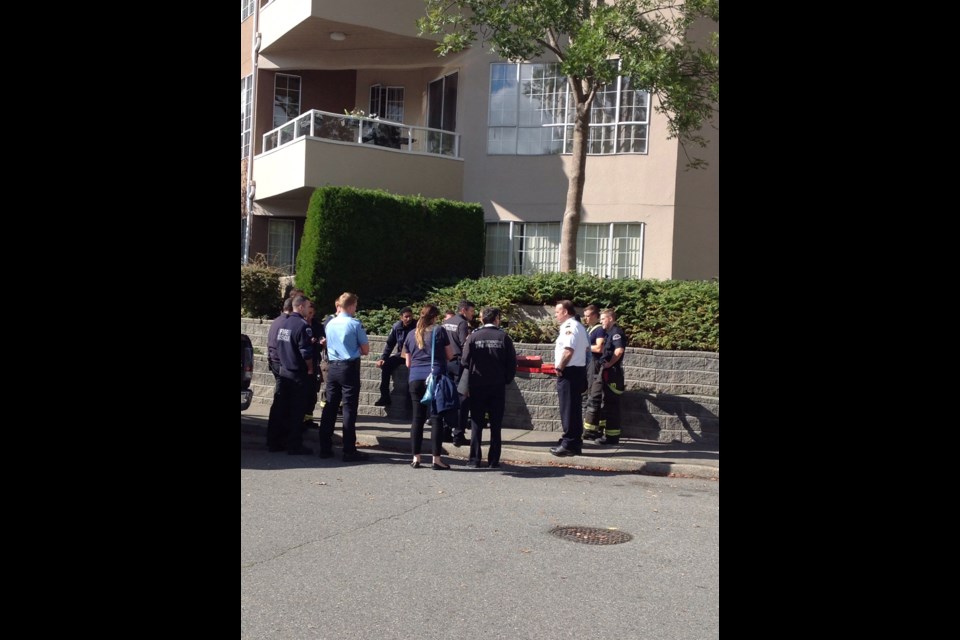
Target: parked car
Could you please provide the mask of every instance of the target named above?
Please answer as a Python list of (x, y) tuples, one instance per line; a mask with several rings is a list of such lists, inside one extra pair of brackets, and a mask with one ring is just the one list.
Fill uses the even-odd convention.
[(253, 374), (254, 357), (252, 344), (248, 336), (241, 334), (241, 411), (248, 409), (252, 401), (253, 392), (250, 388)]

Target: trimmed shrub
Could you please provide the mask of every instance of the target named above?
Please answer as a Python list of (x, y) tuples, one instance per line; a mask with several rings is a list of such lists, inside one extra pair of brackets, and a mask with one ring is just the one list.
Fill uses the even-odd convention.
[(398, 291), (428, 277), (454, 281), (466, 277), (478, 278), (483, 266), (485, 234), (482, 208), (479, 204), (393, 195), (386, 192), (343, 187), (324, 187), (314, 191), (309, 206), (300, 248), (297, 257), (296, 284), (324, 308), (344, 291), (356, 292), (360, 297), (362, 306), (396, 295)]
[[(617, 312), (617, 322), (627, 335), (629, 346), (668, 350), (719, 351), (719, 281), (669, 281), (626, 279), (605, 279), (585, 274), (553, 273), (530, 276), (487, 277), (476, 280), (462, 280), (452, 285), (429, 287), (425, 285), (421, 294), (405, 302), (417, 312), (426, 300), (436, 305), (442, 310), (455, 310), (459, 300), (467, 298), (479, 307), (498, 306), (509, 323), (505, 331), (517, 342), (550, 343), (557, 338), (556, 322), (520, 319), (516, 305), (554, 305), (558, 300), (569, 299), (580, 308), (590, 304), (603, 308), (614, 308)], [(401, 304), (386, 313), (379, 309), (374, 317), (362, 308), (358, 314), (370, 333), (384, 336), (398, 316)], [(371, 325), (367, 324), (367, 318), (376, 321)], [(390, 323), (380, 326), (389, 317)]]
[(241, 315), (245, 317), (258, 318), (267, 317), (272, 318), (278, 316), (281, 310), (283, 301), (280, 288), (280, 278), (285, 275), (283, 271), (274, 267), (267, 265), (261, 254), (254, 262), (247, 265), (241, 265)]

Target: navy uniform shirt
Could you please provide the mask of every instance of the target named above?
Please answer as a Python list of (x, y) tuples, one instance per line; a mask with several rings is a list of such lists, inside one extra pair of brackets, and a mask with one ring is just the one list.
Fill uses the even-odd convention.
[(607, 336), (604, 342), (603, 349), (603, 362), (608, 363), (614, 359), (614, 351), (619, 348), (624, 349), (624, 353), (615, 366), (620, 366), (623, 362), (623, 358), (625, 358), (625, 350), (627, 345), (627, 341), (622, 329), (618, 325), (613, 324), (610, 329), (606, 332)]
[(281, 377), (297, 380), (302, 380), (308, 377), (307, 361), (312, 360), (314, 355), (314, 347), (312, 343), (312, 329), (301, 314), (294, 311), (279, 328), (277, 338), (277, 351), (281, 365), (280, 372)]
[(447, 332), (453, 347), (455, 357), (459, 358), (462, 353), (462, 348), (465, 341), (470, 332), (470, 328), (469, 321), (461, 314), (457, 314), (452, 317), (443, 323), (443, 327)]
[(275, 363), (279, 364), (279, 357), (277, 353), (277, 333), (288, 317), (288, 314), (284, 312), (273, 320), (268, 330), (268, 360)]
[(407, 335), (416, 328), (416, 322), (411, 322), (409, 326), (404, 325), (403, 321), (397, 321), (392, 327), (390, 334), (387, 339), (386, 344), (380, 358), (382, 360), (387, 360), (395, 348), (402, 351)]
[[(592, 347), (596, 344), (597, 339), (604, 339), (605, 341), (607, 335), (603, 328), (602, 324), (598, 323), (589, 333), (589, 346)], [(601, 360), (603, 357), (603, 352), (596, 353), (590, 350), (590, 354), (592, 357), (594, 362)]]
[(496, 386), (503, 386), (513, 381), (516, 371), (516, 352), (511, 338), (501, 329), (493, 324), (487, 324), (470, 334), (464, 343), (462, 363), (469, 372), (469, 388)]

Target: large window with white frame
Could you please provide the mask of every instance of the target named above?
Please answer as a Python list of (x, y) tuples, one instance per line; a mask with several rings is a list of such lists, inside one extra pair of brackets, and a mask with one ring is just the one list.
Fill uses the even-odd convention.
[[(559, 271), (560, 237), (561, 223), (530, 223), (506, 221), (486, 224), (486, 249), (484, 273), (489, 276), (500, 275), (547, 273)], [(581, 224), (578, 231), (576, 256), (577, 272), (612, 278), (642, 277), (644, 224), (640, 223), (605, 223), (601, 224)]]
[(289, 273), (294, 273), (295, 220), (271, 219), (268, 222), (268, 248), (267, 259), (269, 264), (283, 269)]
[[(546, 155), (572, 152), (573, 124), (576, 107), (565, 76), (561, 74), (559, 63), (492, 63), (491, 68), (488, 119), (488, 155)], [(629, 77), (619, 76), (616, 81), (598, 91), (591, 106), (591, 119), (588, 147), (588, 154), (646, 153), (648, 148), (649, 108), (649, 92), (635, 87)]]
[(273, 128), (280, 126), (300, 115), (301, 81), (300, 76), (278, 73), (275, 77), (274, 105)]
[(241, 79), (241, 159), (248, 157), (250, 154), (250, 149), (252, 126), (252, 96), (253, 76), (249, 75)]
[(385, 120), (402, 123), (404, 116), (404, 87), (396, 86), (385, 86), (377, 84), (370, 86), (369, 115)]

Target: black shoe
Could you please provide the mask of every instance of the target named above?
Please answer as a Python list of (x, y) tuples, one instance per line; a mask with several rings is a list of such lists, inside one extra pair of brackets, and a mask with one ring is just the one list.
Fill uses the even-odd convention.
[(612, 437), (604, 435), (596, 441), (596, 444), (601, 445), (619, 445), (619, 436), (615, 437)]
[(288, 455), (313, 455), (313, 449), (305, 446), (302, 446), (296, 449), (288, 451)]
[(325, 450), (321, 449), (318, 455), (319, 457), (324, 459), (331, 458), (332, 458), (334, 454), (332, 450)]
[(469, 441), (463, 436), (459, 435), (455, 435), (453, 438), (453, 443), (455, 447), (457, 447), (469, 445)]
[(391, 404), (391, 400), (388, 396), (383, 396), (377, 400), (374, 404), (374, 406), (388, 406)]
[(595, 440), (601, 437), (602, 434), (598, 431), (584, 430), (583, 435), (583, 440)]
[(573, 451), (569, 450), (562, 446), (558, 446), (549, 450), (552, 455), (559, 457), (568, 457), (576, 455)]
[(415, 461), (411, 462), (411, 467), (415, 469), (416, 469), (420, 468), (421, 464), (420, 461)]
[(500, 468), (500, 466), (501, 466), (499, 462), (491, 462), (489, 466), (492, 468)]
[(442, 440), (442, 442), (448, 443), (452, 443), (454, 440), (452, 433), (450, 430), (444, 430)]
[(451, 467), (448, 465), (440, 463), (434, 462), (433, 462), (432, 466), (433, 470), (449, 470)]
[(479, 469), (484, 468), (485, 465), (484, 465), (483, 461), (476, 461), (471, 465), (475, 468)]
[(343, 453), (342, 460), (345, 462), (351, 462), (369, 460), (369, 454), (359, 451), (355, 451), (353, 452), (347, 452)]

